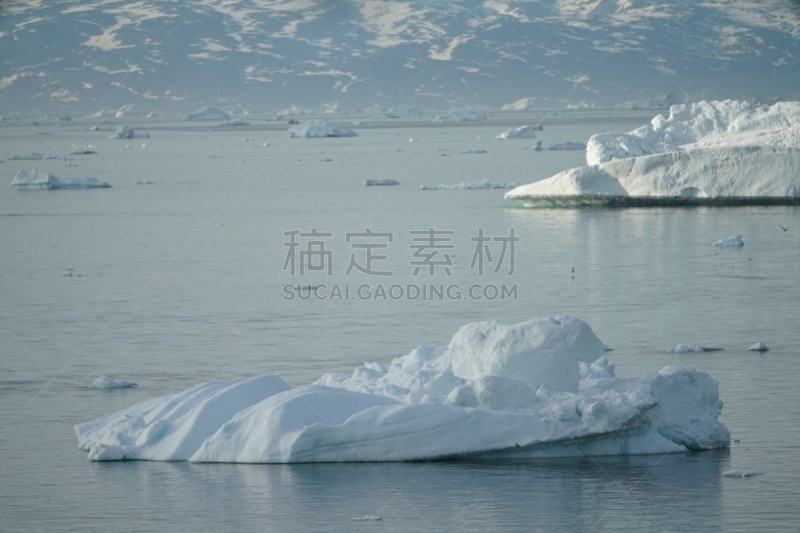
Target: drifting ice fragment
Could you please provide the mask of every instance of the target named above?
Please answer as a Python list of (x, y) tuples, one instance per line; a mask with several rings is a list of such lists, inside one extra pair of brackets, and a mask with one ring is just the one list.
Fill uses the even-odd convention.
[(744, 245), (742, 238), (742, 236), (737, 234), (728, 237), (714, 242), (711, 246), (720, 247), (739, 247)]
[(90, 386), (90, 388), (103, 389), (132, 388), (137, 386), (137, 383), (108, 376), (101, 376), (94, 381)]
[(765, 352), (769, 350), (768, 346), (763, 342), (759, 341), (748, 348), (749, 351), (752, 351)]

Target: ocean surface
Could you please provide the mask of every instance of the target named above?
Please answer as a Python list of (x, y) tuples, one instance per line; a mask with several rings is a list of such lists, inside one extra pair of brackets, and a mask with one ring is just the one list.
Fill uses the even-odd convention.
[[(213, 124), (135, 121), (127, 125), (150, 134), (150, 139), (108, 140), (119, 121), (89, 131), (90, 123), (3, 123), (0, 133), (0, 275), (0, 531), (374, 531), (799, 531), (798, 481), (800, 473), (800, 207), (526, 209), (503, 198), (504, 189), (422, 190), (420, 185), (532, 182), (583, 162), (583, 151), (534, 151), (535, 140), (494, 140), (506, 128), (531, 123), (532, 117), (506, 115), (489, 123), (434, 125), (430, 120), (382, 121), (359, 117), (357, 138), (289, 139), (284, 126), (255, 120), (250, 128), (220, 128)], [(610, 457), (528, 461), (286, 465), (240, 465), (138, 462), (92, 463), (78, 447), (72, 426), (150, 398), (181, 391), (199, 383), (273, 373), (298, 386), (329, 372), (347, 372), (366, 361), (388, 362), (420, 345), (446, 345), (459, 326), (480, 319), (511, 323), (552, 314), (583, 318), (609, 346), (618, 377), (634, 377), (673, 364), (692, 366), (716, 378), (724, 404), (722, 419), (733, 435), (730, 450), (660, 456)], [(544, 117), (543, 144), (586, 139), (592, 132), (629, 130), (648, 121), (653, 112)], [(16, 170), (36, 168), (61, 176), (86, 174), (111, 183), (111, 189), (20, 191), (10, 187)], [(136, 389), (96, 390), (88, 386), (103, 374), (136, 382)], [(673, 354), (666, 351), (681, 341), (723, 346), (720, 352)], [(742, 248), (712, 248), (712, 242), (738, 233), (744, 237)], [(9, 160), (34, 152), (58, 155), (68, 160)], [(722, 476), (731, 468), (764, 473), (742, 480)], [(400, 185), (365, 187), (365, 179), (395, 179)], [(746, 351), (757, 340), (771, 347), (766, 354)], [(95, 154), (69, 155), (90, 148)]]

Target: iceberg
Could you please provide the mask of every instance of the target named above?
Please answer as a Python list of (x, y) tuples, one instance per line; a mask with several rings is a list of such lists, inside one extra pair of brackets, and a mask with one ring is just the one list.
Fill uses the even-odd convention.
[(216, 381), (198, 385), (183, 392), (141, 402), (126, 409), (74, 426), (80, 448), (88, 451), (89, 460), (144, 460), (254, 463), (401, 461), (467, 458), (516, 458), (667, 453), (728, 447), (731, 435), (718, 419), (722, 407), (716, 382), (708, 375), (690, 368), (670, 366), (638, 378), (618, 378), (603, 353), (603, 344), (586, 323), (575, 317), (548, 317), (507, 326), (490, 321), (467, 324), (458, 330), (447, 347), (420, 347), (387, 363), (366, 363), (353, 372), (326, 374), (312, 384), (293, 387), (277, 376), (264, 375), (233, 383)]
[(650, 124), (642, 126), (626, 133), (602, 133), (591, 136), (587, 144), (586, 159), (589, 166), (617, 159), (671, 152), (700, 147), (765, 146), (788, 148), (800, 148), (800, 102), (780, 102), (768, 107), (744, 101), (726, 100), (674, 105), (670, 107), (669, 116), (658, 115), (652, 119)]
[(109, 376), (100, 376), (88, 387), (98, 389), (106, 389), (129, 388), (137, 387), (137, 383)]
[(710, 345), (695, 343), (678, 343), (676, 346), (667, 350), (670, 353), (694, 353), (718, 351), (723, 351), (722, 347), (714, 345)]
[(737, 469), (734, 469), (723, 472), (723, 477), (738, 478), (743, 478), (764, 475), (763, 472), (747, 470)]
[(96, 188), (108, 188), (112, 185), (93, 177), (80, 175), (67, 177), (59, 177), (48, 173), (40, 172), (36, 169), (29, 171), (20, 169), (12, 182), (12, 186), (21, 189), (73, 189)]
[(540, 123), (535, 125), (525, 125), (502, 132), (496, 136), (496, 140), (519, 139), (531, 139), (536, 137), (535, 131), (540, 131), (544, 128)]
[(563, 171), (547, 179), (518, 187), (506, 193), (505, 198), (521, 200), (527, 207), (574, 206), (678, 206), (701, 205), (794, 205), (800, 197), (800, 149), (754, 146), (701, 148), (686, 151), (650, 155), (611, 161), (592, 166), (578, 167)]
[(766, 107), (739, 101), (723, 101), (671, 106), (669, 117), (657, 116), (650, 123), (627, 133), (605, 133), (593, 135), (588, 141), (586, 149), (587, 166), (568, 169), (544, 180), (525, 185), (508, 192), (505, 198), (522, 200), (523, 204), (531, 207), (604, 205), (613, 206), (761, 205), (794, 204), (800, 195), (800, 102), (783, 102)]
[(137, 132), (125, 125), (121, 125), (116, 128), (114, 135), (109, 135), (109, 139), (122, 139), (145, 138), (150, 138), (149, 133), (145, 132)]
[(745, 246), (741, 235), (737, 234), (723, 239), (718, 240), (711, 244), (716, 247), (738, 247)]
[(769, 351), (769, 350), (768, 346), (762, 341), (760, 341), (750, 346), (747, 350), (750, 351), (764, 352)]
[(329, 126), (327, 122), (323, 120), (313, 120), (306, 123), (294, 125), (289, 128), (289, 137), (301, 137), (305, 138), (316, 137), (351, 137), (359, 135), (351, 129), (337, 128)]

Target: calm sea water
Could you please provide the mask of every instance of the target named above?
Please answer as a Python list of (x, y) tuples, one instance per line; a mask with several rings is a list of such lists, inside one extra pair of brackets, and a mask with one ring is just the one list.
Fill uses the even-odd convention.
[[(798, 304), (800, 281), (800, 210), (796, 207), (645, 209), (527, 210), (503, 199), (503, 190), (420, 190), (420, 185), (483, 181), (526, 183), (582, 163), (583, 152), (533, 151), (534, 141), (495, 141), (500, 125), (363, 127), (355, 138), (288, 139), (281, 130), (205, 131), (176, 124), (141, 123), (133, 127), (151, 132), (151, 139), (109, 141), (107, 133), (74, 126), (5, 126), (0, 132), (0, 240), (0, 529), (7, 531), (366, 531), (798, 531), (800, 523), (796, 484), (800, 473), (800, 336)], [(507, 323), (563, 313), (582, 317), (613, 350), (609, 355), (621, 377), (637, 376), (674, 363), (708, 371), (720, 384), (724, 420), (735, 439), (729, 450), (678, 455), (497, 463), (475, 462), (327, 465), (216, 465), (173, 463), (90, 463), (76, 445), (73, 424), (212, 379), (233, 380), (273, 372), (296, 384), (309, 383), (328, 371), (348, 371), (365, 361), (386, 362), (422, 344), (443, 346), (464, 322), (492, 319)], [(58, 175), (87, 174), (112, 183), (111, 190), (19, 191), (9, 188), (16, 170), (35, 166)], [(292, 276), (286, 264), (290, 231), (306, 233), (320, 231), (332, 274), (316, 271)], [(586, 139), (592, 132), (632, 129), (645, 119), (619, 116), (602, 121), (544, 124), (543, 143)], [(483, 274), (471, 267), (477, 236), (508, 237), (512, 229), (519, 240), (503, 265), (487, 264)], [(431, 229), (446, 240), (453, 265), (415, 273), (414, 244)], [(368, 231), (392, 234), (373, 266), (387, 277), (347, 272), (352, 257), (364, 263), (357, 234)], [(460, 298), (380, 298), (377, 287), (426, 285), (456, 286)], [(370, 286), (369, 298), (303, 298), (289, 285)], [(473, 285), (488, 288), (505, 284), (516, 289), (516, 299), (471, 298), (464, 293)], [(723, 352), (674, 355), (665, 351), (681, 341), (723, 345)], [(136, 381), (138, 388), (108, 391), (87, 388), (101, 374)], [(67, 155), (76, 166), (67, 168), (64, 161), (7, 161), (34, 151)], [(710, 243), (739, 232), (746, 243), (741, 249), (715, 249)], [(721, 473), (732, 468), (758, 470), (765, 475), (744, 479), (724, 478)], [(364, 179), (397, 179), (401, 186), (364, 187)], [(760, 339), (772, 348), (763, 355), (745, 350)], [(71, 150), (91, 145), (98, 154), (69, 156)], [(491, 241), (496, 263), (501, 241)]]

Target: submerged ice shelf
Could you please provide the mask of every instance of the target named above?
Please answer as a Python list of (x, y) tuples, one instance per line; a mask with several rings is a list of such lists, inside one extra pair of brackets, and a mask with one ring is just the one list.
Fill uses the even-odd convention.
[(350, 374), (327, 374), (311, 385), (293, 387), (277, 376), (265, 375), (234, 383), (217, 381), (201, 384), (184, 392), (144, 401), (119, 412), (74, 426), (80, 447), (88, 451), (90, 460), (145, 460), (262, 463), (401, 461), (471, 457), (513, 458), (664, 453), (724, 447), (730, 443), (729, 431), (717, 420), (722, 408), (716, 382), (708, 375), (686, 367), (668, 366), (656, 373), (626, 379), (614, 377), (614, 366), (603, 357), (604, 345), (585, 322), (573, 317), (540, 318), (510, 326), (485, 321), (465, 325), (456, 333), (447, 347), (421, 347), (386, 364), (368, 362)]

